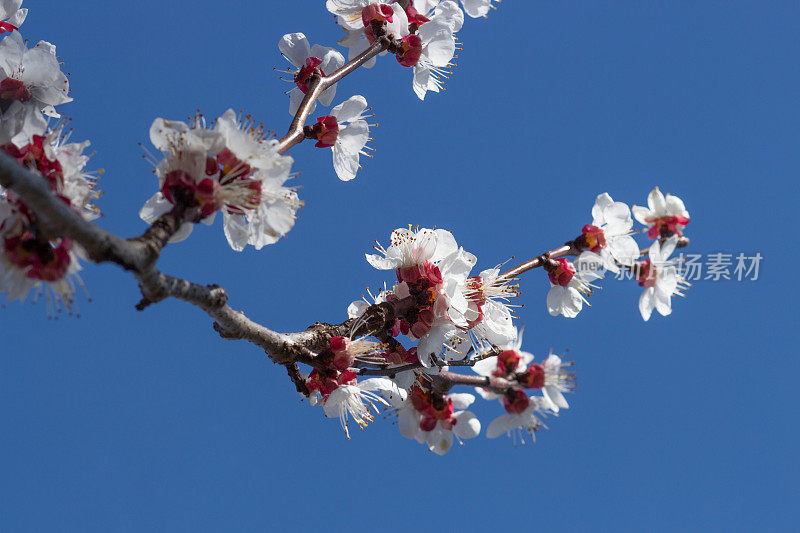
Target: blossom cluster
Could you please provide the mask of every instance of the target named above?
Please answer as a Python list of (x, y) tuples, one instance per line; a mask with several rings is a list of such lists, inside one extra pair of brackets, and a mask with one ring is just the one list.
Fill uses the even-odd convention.
[[(69, 142), (70, 134), (62, 121), (50, 126), (50, 119), (60, 119), (56, 107), (71, 101), (67, 76), (61, 70), (54, 45), (42, 40), (29, 50), (19, 30), (27, 15), (27, 9), (21, 8), (22, 0), (11, 0), (0, 3), (0, 31), (3, 35), (0, 45), (0, 150), (26, 168), (39, 172), (55, 195), (73, 210), (88, 221), (100, 215), (92, 202), (99, 194), (95, 189), (96, 177), (84, 171), (89, 158), (84, 152), (90, 142)], [(44, 223), (25, 202), (12, 192), (0, 188), (0, 291), (11, 300), (24, 300), (32, 291), (46, 294), (49, 309), (60, 309), (62, 304), (70, 311), (77, 285), (81, 285), (79, 261), (84, 255), (81, 245), (68, 238), (50, 238)]]
[[(303, 356), (313, 370), (301, 375), (294, 362), (285, 363), (299, 392), (329, 417), (338, 418), (349, 439), (350, 420), (363, 429), (383, 407), (394, 414), (401, 434), (440, 454), (480, 434), (483, 425), (470, 409), (477, 396), (451, 391), (455, 386), (472, 387), (479, 398), (499, 401), (502, 411), (486, 428), (487, 438), (509, 435), (520, 443), (544, 426), (543, 420), (570, 408), (564, 394), (575, 391), (571, 364), (552, 352), (539, 361), (522, 349), (522, 332), (514, 322), (520, 275), (539, 266), (548, 278), (546, 309), (550, 315), (576, 318), (607, 273), (627, 273), (643, 290), (637, 303), (642, 318), (649, 321), (654, 310), (665, 317), (672, 312), (672, 297), (689, 288), (671, 254), (689, 242), (683, 233), (691, 218), (680, 198), (654, 188), (647, 197), (647, 207), (625, 205), (605, 193), (598, 195), (578, 237), (509, 271), (501, 264), (476, 272), (477, 257), (459, 245), (451, 231), (410, 226), (392, 231), (387, 247), (378, 243), (365, 260), (377, 270), (394, 272), (394, 279), (376, 294), (349, 304), (346, 336), (325, 337)], [(326, 6), (346, 34), (339, 43), (348, 49), (348, 59), (334, 48), (311, 43), (303, 33), (288, 33), (279, 40), (278, 49), (291, 65), (284, 73), (290, 75), (289, 111), (295, 118), (286, 136), (279, 140), (248, 116), (230, 109), (212, 121), (198, 113), (186, 122), (155, 118), (148, 134), (158, 155), (150, 154), (158, 189), (140, 210), (140, 217), (149, 224), (172, 219), (170, 243), (186, 239), (198, 221), (210, 225), (221, 211), (224, 234), (232, 250), (243, 251), (248, 244), (259, 250), (290, 232), (302, 203), (290, 185), (294, 160), (284, 152), (303, 139), (316, 140), (316, 148), (331, 148), (335, 173), (343, 182), (356, 178), (362, 156), (370, 156), (371, 109), (363, 95), (353, 95), (307, 125), (303, 123), (318, 105), (332, 105), (340, 78), (359, 66), (371, 67), (378, 56), (393, 55), (400, 66), (412, 69), (412, 88), (420, 99), (440, 89), (459, 47), (456, 36), (467, 16), (483, 17), (494, 7), (492, 0), (327, 0)], [(42, 176), (53, 194), (87, 222), (97, 217), (95, 176), (86, 172), (88, 142), (72, 143), (62, 122), (56, 108), (71, 101), (67, 76), (62, 72), (52, 44), (42, 41), (29, 50), (18, 29), (28, 13), (19, 0), (0, 1), (0, 150)], [(34, 289), (44, 290), (49, 300), (71, 309), (84, 249), (68, 237), (51, 237), (52, 227), (12, 191), (0, 190), (0, 291), (10, 299), (24, 299)], [(651, 243), (642, 250), (633, 236), (645, 235)], [(453, 372), (454, 368), (471, 369), (471, 374)]]
[[(354, 62), (382, 37), (387, 43), (377, 55), (392, 54), (400, 66), (412, 69), (412, 89), (422, 101), (428, 92), (444, 91), (444, 79), (448, 79), (459, 45), (456, 35), (465, 22), (464, 10), (471, 17), (484, 17), (493, 7), (493, 0), (461, 0), (461, 4), (452, 0), (327, 0), (326, 6), (346, 35), (338, 43), (347, 49), (347, 61)], [(370, 156), (370, 128), (367, 101), (362, 95), (356, 95), (335, 106), (328, 115), (317, 117), (316, 124), (304, 128), (305, 138), (316, 140), (317, 148), (332, 148), (334, 170), (341, 180), (348, 181), (354, 178), (360, 166), (360, 156)], [(324, 77), (336, 74), (346, 63), (344, 54), (334, 48), (311, 43), (302, 32), (283, 35), (279, 43), (279, 50), (291, 67), (280, 71), (290, 76), (287, 80), (294, 85), (289, 91), (289, 113), (295, 116), (305, 99), (312, 97), (310, 83), (313, 75)], [(338, 83), (332, 83), (310, 102), (309, 112), (314, 112), (317, 103), (327, 106), (334, 101)], [(373, 54), (361, 65), (369, 69), (375, 64), (377, 57)]]
[[(159, 186), (158, 192), (147, 201), (140, 212), (141, 218), (150, 224), (176, 206), (195, 209), (198, 219), (207, 224), (212, 224), (218, 211), (222, 212), (224, 233), (232, 250), (241, 251), (249, 244), (258, 249), (275, 242), (293, 227), (298, 209), (301, 205), (295, 189), (283, 186), (291, 176), (292, 158), (278, 153), (278, 141), (269, 137), (261, 126), (254, 126), (248, 117), (240, 117), (230, 108), (210, 126), (202, 115), (197, 115), (187, 123), (157, 118), (150, 128), (150, 141), (164, 156), (155, 163)], [(185, 222), (170, 241), (177, 242), (186, 238), (192, 232), (193, 220)]]
[[(304, 379), (313, 404), (323, 406), (327, 415), (339, 417), (347, 434), (350, 416), (363, 428), (373, 418), (369, 411), (382, 404), (395, 410), (401, 435), (425, 444), (433, 453), (446, 454), (453, 442), (476, 437), (482, 428), (478, 418), (466, 409), (475, 401), (474, 395), (449, 392), (453, 385), (478, 384), (476, 391), (483, 399), (499, 401), (505, 412), (490, 423), (485, 434), (491, 439), (506, 433), (523, 442), (543, 425), (542, 419), (570, 407), (563, 394), (574, 391), (574, 375), (558, 355), (551, 353), (542, 362), (534, 362), (533, 355), (522, 350), (522, 337), (515, 325), (512, 299), (519, 295), (518, 275), (529, 268), (502, 272), (499, 266), (471, 275), (478, 258), (458, 245), (452, 233), (447, 230), (409, 227), (393, 230), (388, 247), (376, 243), (376, 252), (365, 257), (375, 269), (394, 271), (397, 282), (367, 299), (352, 302), (347, 310), (352, 321), (350, 337), (335, 337), (317, 360), (319, 366)], [(549, 314), (575, 318), (606, 272), (629, 271), (644, 290), (638, 302), (642, 318), (648, 321), (654, 309), (664, 316), (671, 312), (671, 298), (687, 286), (670, 258), (690, 217), (679, 197), (664, 195), (656, 187), (648, 197), (648, 208), (634, 206), (633, 214), (644, 226), (641, 233), (654, 240), (644, 252), (635, 241), (631, 208), (605, 193), (598, 196), (591, 211), (591, 222), (560, 251), (547, 252), (533, 261), (547, 274), (550, 286), (546, 301)], [(374, 329), (372, 310), (387, 304), (397, 310), (392, 323)], [(468, 367), (484, 379), (470, 380), (452, 372), (451, 367)], [(360, 373), (373, 376), (376, 372), (386, 377), (358, 381)]]

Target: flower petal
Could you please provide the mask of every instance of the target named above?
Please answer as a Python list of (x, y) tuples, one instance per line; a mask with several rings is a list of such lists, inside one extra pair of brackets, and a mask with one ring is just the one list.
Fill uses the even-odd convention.
[(453, 428), (454, 433), (463, 439), (470, 439), (478, 436), (480, 432), (481, 426), (480, 422), (472, 412), (467, 411), (463, 411), (454, 415), (457, 422)]
[(306, 59), (311, 56), (311, 52), (309, 43), (306, 37), (303, 33), (291, 33), (283, 36), (280, 40), (278, 46), (282, 54), (296, 67), (300, 67), (304, 64)]

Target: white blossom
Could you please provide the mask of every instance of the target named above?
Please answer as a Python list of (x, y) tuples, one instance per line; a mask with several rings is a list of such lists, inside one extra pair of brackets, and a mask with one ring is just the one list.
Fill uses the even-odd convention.
[(369, 125), (364, 114), (368, 109), (366, 100), (362, 95), (357, 95), (336, 106), (331, 111), (331, 116), (335, 117), (339, 125), (338, 136), (332, 148), (333, 156), (333, 166), (339, 178), (343, 181), (353, 180), (360, 166), (360, 155), (370, 155), (365, 151), (367, 143), (370, 139), (369, 134)]
[(636, 270), (638, 283), (644, 288), (639, 300), (639, 309), (644, 321), (648, 321), (654, 308), (663, 316), (667, 316), (672, 312), (671, 305), (671, 299), (673, 295), (683, 296), (683, 290), (688, 287), (688, 283), (678, 274), (675, 260), (669, 258), (676, 246), (678, 239), (678, 235), (674, 235), (662, 243), (656, 240), (649, 249), (648, 259), (637, 265)]
[[(16, 196), (0, 188), (0, 292), (5, 293), (9, 300), (24, 300), (32, 290), (43, 289), (48, 302), (48, 312), (63, 305), (71, 311), (76, 287), (83, 285), (77, 273), (81, 270), (79, 261), (85, 258), (85, 253), (80, 245), (67, 238), (52, 239), (42, 234), (34, 213)], [(3, 147), (4, 152), (24, 165), (41, 173), (50, 189), (86, 220), (92, 220), (98, 216), (98, 210), (91, 202), (99, 196), (95, 189), (95, 177), (84, 170), (89, 157), (83, 153), (90, 142), (69, 143), (62, 126), (50, 131), (44, 136), (34, 136), (30, 143), (20, 146), (10, 143)]]
[(45, 41), (40, 41), (33, 49), (28, 49), (20, 33), (15, 30), (0, 42), (0, 97), (4, 102), (19, 101), (23, 103), (31, 101), (34, 105), (33, 110), (42, 112), (46, 115), (56, 118), (60, 117), (54, 106), (73, 101), (69, 96), (69, 83), (67, 77), (61, 70), (56, 54), (55, 46)]
[(13, 31), (19, 29), (27, 17), (28, 8), (21, 8), (22, 0), (0, 0), (0, 33)]
[[(151, 128), (151, 142), (165, 157), (157, 163), (156, 172), (159, 179), (159, 190), (144, 206), (140, 212), (141, 218), (151, 224), (160, 216), (172, 209), (176, 202), (189, 201), (199, 208), (203, 223), (210, 225), (220, 209), (223, 213), (223, 228), (230, 247), (239, 252), (249, 243), (257, 249), (275, 242), (293, 227), (297, 211), (301, 204), (294, 189), (283, 186), (291, 176), (292, 158), (278, 153), (278, 141), (266, 137), (262, 128), (240, 120), (232, 110), (228, 110), (216, 123), (214, 128), (208, 128), (200, 115), (190, 124), (156, 118)], [(177, 242), (189, 236), (193, 226), (192, 222), (185, 222), (169, 242)]]
[(613, 272), (619, 272), (618, 264), (626, 266), (632, 265), (639, 256), (639, 248), (631, 234), (633, 222), (631, 218), (630, 210), (627, 205), (621, 202), (615, 202), (606, 192), (598, 196), (592, 209), (593, 223), (584, 227), (581, 239), (584, 247), (598, 254), (602, 261), (603, 268)]
[(406, 394), (404, 390), (398, 388), (394, 382), (387, 378), (371, 378), (352, 384), (344, 384), (337, 387), (322, 403), (326, 417), (338, 418), (348, 439), (350, 438), (349, 427), (349, 419), (352, 418), (361, 429), (374, 420), (370, 411), (371, 407), (376, 413), (380, 412), (375, 403), (389, 407), (392, 402), (400, 402), (405, 398)]
[(449, 67), (456, 51), (456, 41), (455, 34), (461, 27), (463, 23), (463, 14), (456, 4), (450, 0), (446, 0), (436, 6), (433, 16), (430, 20), (419, 27), (418, 35), (421, 40), (422, 50), (419, 60), (413, 68), (413, 75), (412, 86), (419, 99), (424, 100), (427, 91), (438, 92), (443, 89), (442, 77), (446, 78), (449, 73), (446, 69)]
[[(407, 398), (400, 402), (394, 404), (397, 409), (399, 431), (405, 437), (426, 444), (429, 450), (439, 455), (443, 455), (449, 451), (455, 436), (459, 441), (476, 437), (480, 432), (480, 422), (472, 412), (464, 410), (476, 400), (473, 395), (465, 393), (451, 393), (442, 398), (442, 405), (435, 405), (429, 394), (415, 386), (411, 390)], [(424, 411), (419, 411), (416, 407), (422, 407)]]
[[(332, 48), (322, 46), (317, 44), (310, 46), (309, 41), (303, 33), (291, 33), (283, 36), (279, 42), (279, 49), (283, 55), (295, 68), (288, 72), (294, 76), (293, 80), (296, 86), (289, 91), (290, 102), (289, 111), (290, 115), (295, 115), (307, 91), (306, 81), (316, 67), (325, 75), (330, 75), (343, 65), (345, 61), (341, 53)], [(336, 90), (335, 83), (320, 94), (318, 100), (322, 105), (329, 106), (335, 96)], [(316, 103), (310, 107), (310, 112), (314, 111)]]
[(634, 205), (632, 209), (634, 217), (648, 228), (647, 236), (652, 239), (660, 237), (669, 237), (675, 234), (680, 236), (683, 228), (689, 223), (690, 219), (689, 213), (681, 199), (671, 194), (663, 195), (657, 186), (649, 194), (647, 199), (648, 207)]
[(527, 406), (521, 413), (508, 413), (501, 415), (491, 422), (486, 431), (487, 438), (493, 439), (505, 434), (521, 440), (524, 445), (525, 442), (523, 433), (528, 433), (535, 442), (535, 433), (543, 424), (540, 418), (549, 408), (549, 402), (542, 397), (534, 396), (529, 396)]
[(591, 282), (601, 277), (598, 273), (597, 265), (603, 263), (598, 255), (585, 250), (573, 264), (565, 259), (557, 259), (559, 266), (556, 273), (548, 272), (551, 282), (551, 288), (547, 296), (547, 302), (548, 312), (553, 316), (561, 315), (570, 318), (576, 317), (582, 309), (584, 303), (588, 303), (586, 296), (590, 295), (594, 286)]

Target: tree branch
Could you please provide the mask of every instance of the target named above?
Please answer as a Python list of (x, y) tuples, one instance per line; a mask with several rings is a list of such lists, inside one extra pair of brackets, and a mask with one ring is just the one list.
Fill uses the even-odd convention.
[(264, 349), (273, 361), (280, 363), (298, 361), (313, 364), (315, 354), (288, 335), (277, 333), (252, 321), (241, 312), (228, 307), (226, 291), (217, 285), (204, 286), (163, 274), (154, 265), (162, 248), (186, 218), (196, 216), (192, 211), (176, 208), (164, 215), (140, 237), (124, 240), (87, 221), (62, 201), (50, 190), (46, 181), (40, 174), (21, 166), (12, 158), (0, 151), (0, 185), (17, 195), (35, 212), (43, 227), (51, 237), (69, 237), (85, 249), (90, 260), (96, 263), (112, 262), (135, 274), (144, 298), (136, 308), (143, 309), (149, 305), (170, 297), (185, 301), (202, 309), (214, 320), (215, 328), (224, 338), (246, 340)]
[(303, 128), (312, 108), (322, 93), (330, 87), (374, 57), (381, 52), (389, 48), (391, 41), (387, 36), (383, 35), (377, 38), (366, 50), (328, 76), (322, 76), (317, 69), (310, 77), (307, 83), (307, 91), (292, 121), (288, 131), (284, 137), (280, 139), (278, 152), (282, 154), (298, 143), (302, 142), (305, 138)]

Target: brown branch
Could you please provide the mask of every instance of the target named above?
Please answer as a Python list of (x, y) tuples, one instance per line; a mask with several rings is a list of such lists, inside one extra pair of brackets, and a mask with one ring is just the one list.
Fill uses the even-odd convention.
[(392, 42), (386, 35), (376, 36), (375, 41), (363, 52), (329, 75), (324, 76), (317, 70), (311, 75), (307, 83), (307, 91), (291, 123), (288, 131), (280, 141), (278, 152), (282, 154), (297, 144), (303, 141), (305, 137), (303, 129), (312, 108), (322, 93), (343, 78), (354, 71), (381, 52), (389, 48)]
[(144, 298), (137, 307), (141, 309), (167, 298), (176, 298), (201, 308), (214, 320), (214, 327), (224, 338), (246, 340), (262, 348), (277, 364), (296, 361), (314, 364), (314, 353), (288, 335), (275, 332), (252, 321), (243, 314), (227, 305), (227, 295), (224, 289), (215, 285), (204, 286), (163, 274), (154, 265), (161, 250), (169, 238), (186, 218), (197, 216), (189, 211), (183, 212), (178, 208), (162, 216), (156, 224), (139, 237), (127, 241), (87, 221), (54, 195), (42, 175), (21, 166), (6, 154), (0, 152), (0, 185), (17, 195), (35, 212), (44, 229), (53, 237), (69, 237), (85, 249), (90, 260), (96, 263), (113, 262), (134, 273), (138, 281)]
[(83, 245), (90, 259), (95, 262), (113, 261), (128, 270), (136, 270), (140, 264), (143, 246), (130, 243), (84, 220), (81, 215), (66, 206), (62, 200), (52, 194), (46, 181), (39, 173), (23, 167), (7, 154), (0, 152), (0, 184), (23, 199), (28, 207), (35, 212), (44, 230), (50, 234), (67, 237)]
[(485, 388), (495, 392), (501, 393), (518, 384), (504, 378), (475, 375), (467, 375), (453, 372), (446, 370), (442, 370), (437, 376), (433, 376), (433, 386), (435, 390), (444, 394), (448, 392), (455, 386), (459, 385)]
[(160, 216), (141, 236), (129, 239), (128, 242), (135, 243), (140, 243), (147, 248), (149, 255), (149, 263), (155, 263), (168, 242), (178, 231), (184, 222), (198, 223), (201, 218), (200, 211), (198, 207), (188, 208), (180, 203), (175, 205), (170, 211)]
[(501, 274), (500, 277), (507, 279), (515, 278), (528, 271), (544, 265), (548, 260), (569, 255), (577, 255), (579, 251), (576, 247), (573, 240), (563, 246), (544, 253), (524, 263)]
[[(21, 198), (37, 215), (37, 222), (48, 235), (55, 237), (69, 237), (85, 249), (90, 260), (96, 263), (113, 262), (132, 272), (138, 281), (143, 297), (137, 308), (142, 309), (168, 298), (176, 298), (200, 308), (213, 319), (213, 327), (224, 339), (245, 340), (261, 347), (274, 362), (284, 365), (297, 390), (302, 393), (305, 386), (296, 364), (300, 362), (318, 368), (326, 368), (316, 357), (316, 353), (326, 349), (331, 337), (340, 336), (354, 337), (369, 334), (382, 338), (398, 317), (402, 318), (419, 303), (412, 296), (370, 306), (362, 317), (334, 325), (318, 322), (299, 333), (277, 333), (251, 320), (242, 312), (230, 308), (226, 291), (218, 285), (201, 285), (167, 275), (156, 269), (156, 263), (165, 245), (185, 221), (196, 222), (199, 215), (196, 210), (177, 207), (162, 216), (140, 236), (126, 240), (108, 232), (87, 221), (53, 194), (44, 178), (39, 174), (19, 165), (15, 160), (0, 151), (0, 184)], [(503, 392), (516, 384), (512, 381), (501, 378), (466, 375), (442, 369), (438, 375), (431, 378), (437, 391), (446, 392), (456, 385), (485, 387), (496, 392)], [(543, 265), (550, 259), (579, 253), (577, 245), (572, 241), (561, 247), (547, 252), (506, 272), (502, 276), (509, 279)], [(387, 365), (376, 368), (352, 368), (356, 374), (364, 376), (393, 376), (400, 372), (422, 368), (420, 362), (397, 365)], [(438, 366), (473, 366), (477, 361), (496, 354), (491, 351), (473, 358), (455, 362), (435, 361)], [(688, 239), (682, 238), (679, 243), (680, 248), (688, 244)]]

